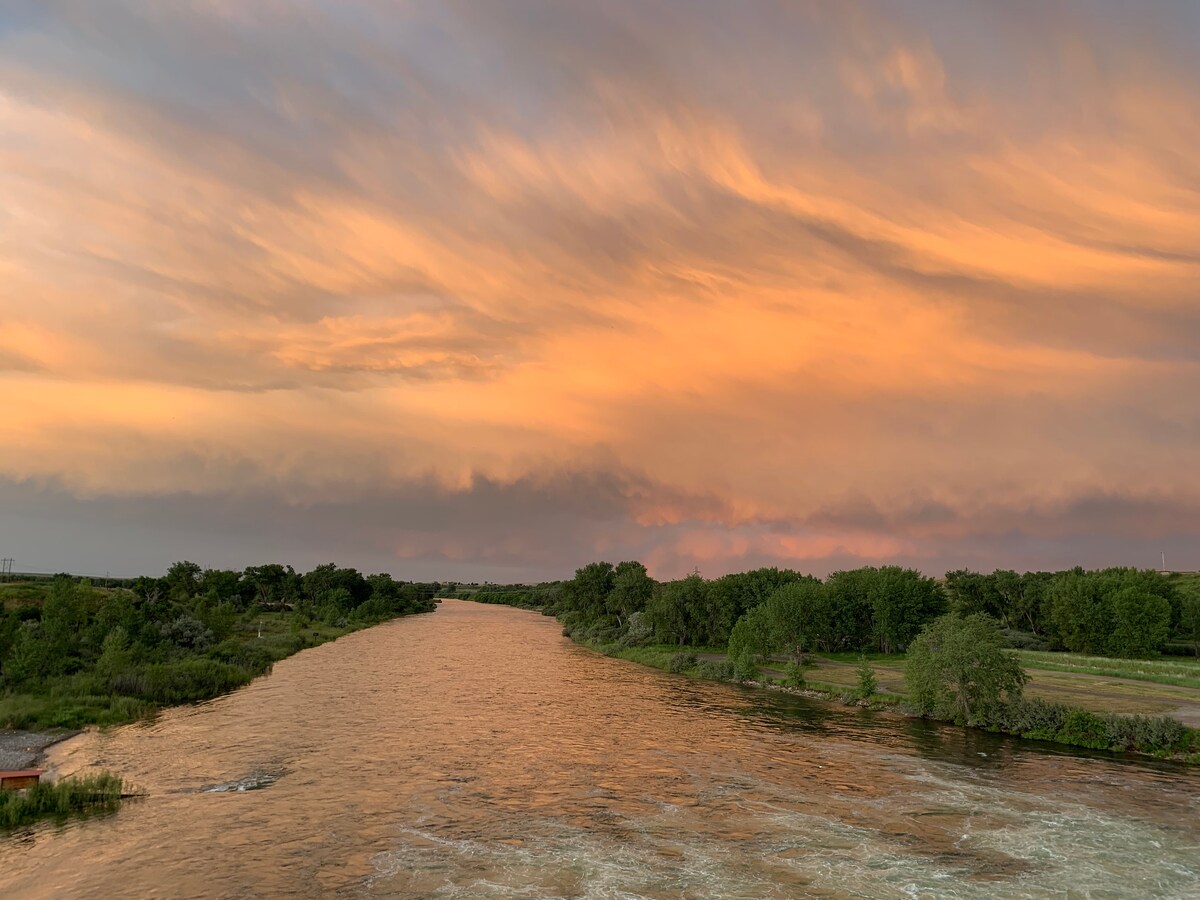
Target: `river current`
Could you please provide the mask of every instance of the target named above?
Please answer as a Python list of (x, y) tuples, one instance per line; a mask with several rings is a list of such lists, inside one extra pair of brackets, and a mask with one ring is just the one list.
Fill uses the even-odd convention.
[(390, 622), (296, 655), (244, 689), (201, 705), (166, 711), (153, 722), (82, 735), (51, 749), (50, 764), (62, 775), (102, 768), (119, 773), (148, 792), (114, 814), (0, 838), (0, 896), (9, 897), (612, 897), (1200, 897), (1200, 773), (1171, 764), (1089, 755), (884, 714), (674, 676), (596, 654), (561, 637), (557, 623), (532, 612), (445, 600), (435, 613)]

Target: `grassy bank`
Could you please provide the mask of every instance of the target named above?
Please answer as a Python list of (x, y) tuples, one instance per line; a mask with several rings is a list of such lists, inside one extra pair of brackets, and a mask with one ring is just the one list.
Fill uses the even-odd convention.
[(367, 576), (326, 563), (303, 575), (281, 565), (254, 566), (242, 572), (211, 570), (184, 561), (172, 566), (165, 578), (138, 578), (128, 587), (99, 587), (86, 580), (63, 575), (48, 581), (0, 586), (0, 728), (48, 730), (119, 724), (150, 716), (160, 707), (204, 701), (237, 688), (270, 671), (274, 663), (304, 649), (402, 615), (433, 611), (438, 585), (398, 582), (385, 574)]
[(108, 772), (97, 775), (64, 779), (55, 783), (42, 783), (23, 791), (0, 791), (0, 830), (11, 830), (36, 821), (49, 819), (62, 821), (72, 816), (84, 816), (114, 811), (128, 791), (121, 778)]
[(10, 690), (0, 697), (0, 727), (33, 730), (122, 724), (153, 716), (161, 707), (199, 702), (230, 692), (269, 672), (274, 663), (305, 649), (319, 645), (378, 622), (368, 621), (348, 623), (340, 627), (321, 623), (300, 623), (292, 613), (265, 613), (232, 629), (228, 637), (201, 656), (131, 665), (111, 674), (94, 670), (47, 678), (18, 690)]
[[(1200, 729), (1190, 728), (1168, 716), (1100, 712), (1035, 696), (1019, 700), (991, 712), (989, 719), (973, 725), (984, 730), (1030, 739), (1092, 749), (1135, 753), (1200, 765)], [(857, 670), (846, 665), (847, 660), (824, 660), (817, 658), (798, 673), (780, 662), (747, 670), (737, 666), (715, 648), (672, 645), (626, 646), (589, 641), (578, 642), (608, 656), (627, 660), (675, 674), (784, 691), (816, 699), (890, 710), (905, 715), (915, 715), (893, 679), (879, 681), (879, 688), (865, 696), (857, 688)], [(838, 662), (836, 682), (810, 677), (831, 672), (821, 662)], [(902, 665), (903, 657), (876, 654), (873, 669), (881, 662)]]

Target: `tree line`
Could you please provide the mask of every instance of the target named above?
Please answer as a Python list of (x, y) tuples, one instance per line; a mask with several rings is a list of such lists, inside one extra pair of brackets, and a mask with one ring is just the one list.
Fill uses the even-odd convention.
[(343, 632), (394, 617), (433, 610), (441, 584), (398, 582), (386, 573), (366, 576), (355, 570), (325, 563), (302, 575), (289, 566), (274, 564), (250, 567), (243, 570), (205, 569), (188, 560), (173, 564), (164, 576), (135, 578), (128, 588), (100, 589), (88, 580), (62, 575), (45, 584), (4, 585), (0, 629), (0, 726), (49, 725), (72, 726), (89, 722), (126, 721), (157, 705), (202, 700), (245, 683), (268, 670), (274, 661)]
[(572, 579), (531, 585), (490, 585), (460, 597), (542, 610), (561, 619), (566, 631), (586, 641), (672, 644), (786, 653), (868, 651), (902, 653), (924, 627), (944, 613), (984, 614), (1000, 622), (1011, 645), (1031, 649), (1064, 650), (1124, 657), (1155, 655), (1174, 643), (1200, 656), (1200, 581), (1182, 581), (1155, 571), (1126, 568), (1019, 573), (1001, 570), (988, 574), (964, 570), (951, 571), (940, 581), (900, 566), (866, 567), (835, 572), (823, 580), (790, 569), (764, 568), (707, 579), (695, 574), (662, 583), (652, 579), (640, 562), (593, 562), (578, 569)]

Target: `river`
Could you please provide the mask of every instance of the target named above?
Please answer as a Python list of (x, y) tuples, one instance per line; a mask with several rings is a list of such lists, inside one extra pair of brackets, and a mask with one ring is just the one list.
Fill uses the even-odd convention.
[(1171, 764), (1058, 752), (1053, 748), (884, 714), (674, 676), (596, 654), (562, 638), (554, 620), (516, 609), (445, 600), (436, 613), (389, 622), (294, 656), (245, 689), (198, 706), (169, 710), (150, 723), (85, 734), (52, 748), (49, 763), (63, 775), (103, 767), (121, 774), (149, 792), (115, 814), (0, 838), (0, 895), (7, 897), (291, 896), (438, 897), (1193, 897), (1200, 896), (1200, 773)]

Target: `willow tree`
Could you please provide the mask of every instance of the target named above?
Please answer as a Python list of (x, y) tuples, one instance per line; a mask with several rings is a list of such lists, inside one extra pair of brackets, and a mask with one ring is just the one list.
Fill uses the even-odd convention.
[(984, 720), (990, 710), (1020, 697), (1028, 677), (1014, 656), (1005, 651), (1005, 642), (997, 620), (980, 613), (964, 616), (951, 612), (933, 621), (911, 642), (905, 664), (905, 677), (910, 701), (919, 713), (967, 723)]

